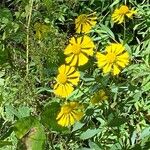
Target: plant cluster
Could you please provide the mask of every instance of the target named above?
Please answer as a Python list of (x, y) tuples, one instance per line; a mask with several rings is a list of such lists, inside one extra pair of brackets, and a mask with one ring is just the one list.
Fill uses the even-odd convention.
[(91, 0), (87, 1), (83, 0), (13, 0), (3, 0), (0, 4), (0, 149), (5, 150), (100, 150), (146, 150), (150, 149), (150, 35), (150, 5), (149, 0)]

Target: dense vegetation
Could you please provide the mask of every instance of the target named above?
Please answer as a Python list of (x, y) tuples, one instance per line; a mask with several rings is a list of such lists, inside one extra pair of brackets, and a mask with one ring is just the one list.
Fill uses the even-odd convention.
[(0, 149), (5, 150), (91, 150), (146, 150), (150, 149), (150, 4), (149, 0), (2, 0), (0, 3)]

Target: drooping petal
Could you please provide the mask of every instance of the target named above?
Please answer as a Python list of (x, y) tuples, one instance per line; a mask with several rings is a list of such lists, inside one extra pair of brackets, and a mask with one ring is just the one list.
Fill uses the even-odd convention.
[(58, 72), (64, 74), (65, 74), (65, 65), (61, 65), (58, 69)]
[(69, 44), (64, 51), (64, 54), (67, 55), (72, 53), (72, 46), (73, 45)]
[(124, 15), (121, 15), (119, 19), (118, 20), (118, 24), (119, 24), (123, 23), (124, 19)]
[(66, 57), (65, 61), (66, 61), (67, 64), (70, 64), (72, 61), (74, 57), (74, 54), (69, 55), (71, 56)]
[(58, 114), (56, 119), (58, 123), (59, 124), (63, 126), (68, 126), (72, 125), (77, 121), (78, 121), (83, 117), (84, 113), (79, 111), (83, 110), (81, 111), (83, 111), (84, 108), (83, 107), (81, 108), (79, 104), (76, 102), (71, 102), (66, 104), (65, 103), (62, 107), (61, 105), (61, 109), (59, 113), (60, 114)]
[(117, 61), (120, 62), (124, 63), (126, 66), (129, 62), (129, 54), (126, 52), (118, 56), (117, 57)]
[(54, 89), (54, 93), (59, 96), (62, 96), (63, 98), (63, 85), (58, 84), (60, 85), (56, 86), (58, 87)]
[(113, 43), (112, 46), (112, 53), (115, 53), (117, 55), (121, 54), (125, 49), (125, 48), (122, 44), (118, 43)]
[(118, 75), (120, 72), (120, 70), (117, 65), (114, 64), (113, 67), (113, 73), (114, 75)]
[(104, 66), (105, 64), (106, 66), (107, 61), (106, 60), (106, 56), (98, 52), (97, 51), (96, 57), (98, 61), (97, 64), (98, 62), (98, 67), (100, 67), (100, 68)]
[(106, 73), (110, 72), (111, 70), (112, 65), (108, 63), (109, 64), (106, 64), (103, 68), (103, 72)]
[(68, 79), (71, 78), (76, 78), (80, 76), (80, 73), (77, 71), (75, 71), (75, 72), (69, 75), (68, 74)]
[(79, 56), (78, 66), (80, 66), (86, 64), (88, 61), (87, 55), (86, 57), (83, 53), (80, 53)]
[(91, 38), (86, 35), (82, 37), (84, 38), (83, 39), (81, 45), (82, 48), (95, 48), (95, 46)]
[[(78, 55), (74, 55), (72, 60), (73, 61), (69, 62), (70, 66), (76, 66), (78, 61)], [(66, 57), (66, 59), (67, 64), (68, 62)]]
[(74, 89), (71, 84), (67, 83), (66, 84), (64, 87), (64, 94), (63, 92), (64, 96), (65, 97), (66, 97), (70, 95), (73, 91)]

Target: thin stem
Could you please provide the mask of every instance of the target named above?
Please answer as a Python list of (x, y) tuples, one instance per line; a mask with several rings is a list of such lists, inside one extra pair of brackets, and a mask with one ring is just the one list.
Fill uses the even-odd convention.
[(126, 38), (126, 27), (125, 20), (123, 25), (124, 31), (124, 42)]
[(33, 0), (30, 0), (29, 3), (29, 11), (27, 23), (27, 28), (26, 33), (27, 31), (26, 42), (26, 76), (28, 76), (29, 72), (29, 32), (31, 20), (32, 12), (33, 4)]

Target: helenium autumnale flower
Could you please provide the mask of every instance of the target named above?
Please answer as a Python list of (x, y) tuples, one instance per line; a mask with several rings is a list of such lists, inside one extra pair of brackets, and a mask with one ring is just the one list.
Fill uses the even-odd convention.
[(103, 68), (103, 73), (107, 73), (112, 72), (114, 76), (115, 75), (118, 75), (120, 73), (121, 69), (121, 68), (125, 68), (125, 66), (127, 66), (129, 62), (129, 55), (127, 51), (125, 51), (125, 47), (121, 44), (117, 43), (111, 43), (111, 44), (107, 46), (105, 50), (106, 52), (103, 54), (99, 52), (98, 51), (96, 55), (98, 67)]
[(68, 45), (64, 51), (64, 54), (67, 56), (65, 60), (67, 61), (65, 62), (71, 66), (81, 66), (87, 63), (89, 59), (88, 56), (93, 56), (93, 50), (95, 47), (95, 46), (92, 40), (89, 36), (85, 35), (84, 36), (76, 37), (72, 37), (70, 40)]
[(112, 18), (113, 22), (120, 24), (124, 22), (126, 16), (127, 17), (131, 19), (132, 19), (133, 15), (137, 13), (137, 11), (133, 9), (130, 10), (128, 7), (129, 6), (123, 5), (119, 8), (116, 8), (112, 15)]
[(108, 96), (107, 96), (105, 91), (102, 89), (94, 93), (93, 97), (91, 99), (91, 103), (94, 104), (98, 104), (108, 99)]
[(82, 14), (78, 16), (75, 20), (75, 23), (76, 33), (88, 33), (91, 29), (91, 28), (95, 26), (97, 17), (96, 18), (96, 13), (95, 12), (88, 15), (86, 14)]
[(67, 127), (68, 126), (70, 126), (74, 124), (75, 122), (80, 120), (83, 116), (84, 115), (83, 110), (83, 105), (78, 103), (79, 102), (71, 102), (67, 103), (61, 106), (61, 109), (56, 119), (59, 125)]
[(73, 92), (74, 88), (73, 86), (78, 84), (80, 73), (77, 71), (76, 71), (75, 67), (71, 67), (67, 65), (61, 65), (58, 69), (58, 73), (59, 73), (56, 78), (56, 82), (57, 81), (55, 85), (54, 86), (54, 93), (59, 96), (63, 97), (67, 97), (68, 96)]

